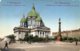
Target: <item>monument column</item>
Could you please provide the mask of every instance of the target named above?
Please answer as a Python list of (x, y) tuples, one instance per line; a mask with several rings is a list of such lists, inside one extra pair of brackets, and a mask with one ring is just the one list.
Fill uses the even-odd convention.
[(61, 31), (61, 19), (59, 17), (59, 28), (58, 33), (57, 40), (60, 41), (62, 40)]

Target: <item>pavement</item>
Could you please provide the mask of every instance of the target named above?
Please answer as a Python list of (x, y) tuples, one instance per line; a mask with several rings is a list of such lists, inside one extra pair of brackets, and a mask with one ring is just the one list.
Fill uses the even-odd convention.
[(4, 49), (2, 46), (1, 51), (80, 51), (80, 41), (76, 47), (75, 42), (71, 43), (63, 42), (55, 42), (41, 43), (32, 43), (30, 44), (26, 43), (22, 43), (16, 42), (18, 43), (10, 44), (8, 49)]

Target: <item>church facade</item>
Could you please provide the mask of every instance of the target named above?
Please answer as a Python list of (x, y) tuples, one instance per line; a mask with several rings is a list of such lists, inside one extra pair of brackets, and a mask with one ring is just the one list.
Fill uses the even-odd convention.
[(43, 21), (40, 16), (39, 13), (37, 13), (35, 8), (33, 4), (32, 10), (26, 15), (28, 16), (24, 16), (24, 14), (22, 18), (20, 21), (20, 26), (18, 27), (14, 27), (13, 31), (14, 29), (14, 35), (16, 36), (16, 40), (20, 39), (24, 39), (25, 35), (27, 34), (31, 35), (45, 38), (46, 37), (50, 35), (50, 28), (49, 28), (45, 26)]

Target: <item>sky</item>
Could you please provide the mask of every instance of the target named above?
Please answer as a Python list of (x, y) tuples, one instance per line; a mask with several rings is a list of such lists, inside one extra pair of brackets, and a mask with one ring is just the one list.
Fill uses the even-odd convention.
[(23, 16), (23, 14), (27, 17), (28, 12), (32, 9), (33, 3), (35, 6), (36, 11), (40, 14), (40, 15), (45, 25), (46, 26), (50, 28), (51, 28), (51, 32), (57, 32), (58, 30), (58, 19), (61, 18), (61, 30), (63, 31), (70, 30), (79, 29), (80, 27), (80, 0), (0, 0), (0, 37), (3, 37), (10, 34), (14, 34), (13, 28), (16, 27), (18, 27), (20, 24), (20, 20)]

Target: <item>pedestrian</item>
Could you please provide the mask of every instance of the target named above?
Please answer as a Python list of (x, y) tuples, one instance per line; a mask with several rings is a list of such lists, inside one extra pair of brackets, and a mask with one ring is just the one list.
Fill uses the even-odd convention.
[(76, 42), (75, 40), (76, 43), (76, 47), (78, 44), (78, 40), (76, 38)]
[(8, 44), (6, 40), (4, 48), (8, 48)]

